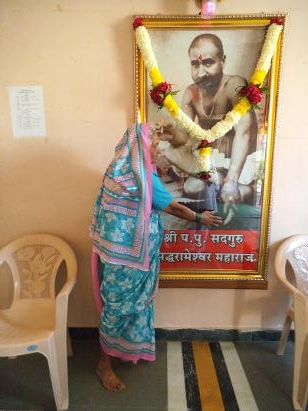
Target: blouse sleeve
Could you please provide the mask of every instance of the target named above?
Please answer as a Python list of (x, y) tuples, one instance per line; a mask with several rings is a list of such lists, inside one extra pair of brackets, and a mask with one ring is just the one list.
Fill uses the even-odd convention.
[(172, 195), (168, 192), (161, 181), (156, 172), (152, 172), (152, 208), (158, 210), (162, 210), (166, 207), (171, 203), (173, 199)]

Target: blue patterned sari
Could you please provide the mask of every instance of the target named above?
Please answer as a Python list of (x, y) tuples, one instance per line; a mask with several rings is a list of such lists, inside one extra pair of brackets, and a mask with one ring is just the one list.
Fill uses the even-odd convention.
[[(152, 182), (158, 181), (152, 176), (153, 170), (149, 147), (149, 129), (147, 125), (137, 124), (128, 129), (117, 146), (115, 157), (104, 175), (100, 191), (96, 201), (90, 231), (93, 242), (94, 257), (92, 263), (94, 290), (98, 307), (102, 309), (99, 329), (101, 346), (105, 353), (126, 360), (136, 361), (140, 359), (151, 361), (155, 359), (154, 315), (153, 302), (158, 287), (159, 267), (159, 251), (163, 237), (163, 227), (159, 212), (152, 209)], [(161, 210), (172, 200), (168, 193)]]
[(122, 265), (115, 265), (107, 262), (99, 265), (100, 274), (102, 278), (101, 289), (101, 294), (103, 302), (103, 309), (100, 324), (100, 341), (102, 348), (107, 354), (127, 360), (135, 361), (142, 359), (151, 361), (155, 360), (155, 346), (154, 315), (153, 300), (157, 291), (159, 272), (159, 251), (163, 236), (163, 228), (159, 213), (153, 209), (150, 217), (149, 236), (149, 250), (150, 266), (148, 271), (144, 271), (126, 266)]

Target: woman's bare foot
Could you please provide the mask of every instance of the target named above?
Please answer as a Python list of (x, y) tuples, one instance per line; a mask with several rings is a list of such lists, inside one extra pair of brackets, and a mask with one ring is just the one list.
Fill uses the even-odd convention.
[(125, 389), (126, 388), (122, 381), (117, 377), (112, 368), (111, 363), (110, 357), (107, 354), (103, 353), (101, 359), (99, 363), (96, 371), (99, 378), (100, 378), (101, 382), (105, 389), (109, 391), (113, 392)]

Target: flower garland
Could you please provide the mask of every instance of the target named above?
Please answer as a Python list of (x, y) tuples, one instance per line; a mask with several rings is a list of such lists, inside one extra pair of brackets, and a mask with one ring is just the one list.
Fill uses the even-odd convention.
[[(177, 124), (183, 128), (191, 137), (202, 141), (194, 152), (197, 159), (201, 178), (209, 180), (210, 176), (212, 143), (219, 138), (223, 136), (234, 127), (248, 110), (254, 107), (260, 102), (265, 89), (262, 85), (269, 70), (279, 36), (282, 30), (283, 19), (279, 17), (271, 19), (265, 38), (259, 59), (249, 82), (239, 92), (240, 99), (235, 105), (225, 116), (225, 118), (218, 122), (210, 129), (203, 129), (181, 110), (172, 96), (177, 92), (172, 92), (171, 84), (166, 83), (159, 69), (152, 47), (150, 38), (147, 30), (144, 26), (141, 18), (137, 17), (134, 21), (133, 25), (135, 32), (136, 42), (150, 76), (153, 88), (150, 93), (152, 100), (161, 107), (165, 106), (167, 110), (175, 120)], [(153, 98), (153, 95), (157, 94), (157, 90), (164, 91), (160, 95), (161, 98)]]

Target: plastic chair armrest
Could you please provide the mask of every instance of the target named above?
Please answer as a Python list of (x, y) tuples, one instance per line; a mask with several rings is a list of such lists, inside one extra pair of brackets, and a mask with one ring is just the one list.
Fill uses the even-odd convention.
[(287, 281), (283, 281), (282, 279), (282, 284), (293, 296), (298, 295), (302, 295), (302, 294), (293, 284), (286, 280)]
[(73, 277), (64, 284), (62, 288), (59, 292), (56, 297), (56, 302), (60, 299), (64, 298), (62, 296), (66, 295), (68, 296), (72, 290), (76, 282), (76, 277)]
[[(67, 317), (68, 297), (76, 282), (76, 278), (75, 277), (73, 278), (67, 282), (65, 284), (58, 294), (56, 298), (56, 328), (61, 328), (62, 324), (63, 330), (66, 330)], [(63, 326), (64, 324), (65, 326), (64, 328)]]

